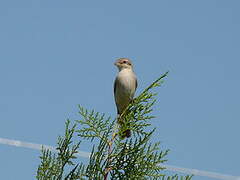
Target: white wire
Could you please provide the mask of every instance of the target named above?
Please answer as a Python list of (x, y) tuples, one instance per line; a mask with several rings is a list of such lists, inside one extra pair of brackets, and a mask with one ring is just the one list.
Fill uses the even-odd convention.
[[(56, 149), (55, 147), (41, 144), (37, 144), (33, 143), (25, 142), (17, 140), (8, 139), (4, 138), (0, 138), (0, 144), (4, 144), (18, 147), (30, 148), (31, 149), (42, 150), (42, 148), (52, 150), (50, 151), (55, 151), (56, 153)], [(85, 158), (89, 158), (90, 157), (90, 153), (82, 151), (80, 151), (79, 150), (78, 155)]]
[(213, 178), (223, 180), (240, 180), (240, 177), (229, 175), (213, 172), (206, 171), (195, 169), (185, 168), (169, 165), (161, 165), (161, 167), (165, 167), (168, 170), (178, 172), (189, 174), (192, 174), (197, 176), (201, 176)]
[[(167, 170), (172, 171), (183, 173), (196, 175), (197, 176), (201, 176), (213, 178), (223, 180), (240, 180), (240, 176), (235, 176), (218, 173), (206, 171), (195, 169), (185, 168), (169, 165), (161, 165), (161, 167), (165, 167)], [(9, 139), (4, 138), (0, 138), (0, 144), (3, 144), (17, 147), (21, 147), (39, 150), (42, 150), (42, 148), (48, 149), (52, 151), (56, 151), (56, 148), (52, 146), (45, 145), (32, 143)], [(90, 153), (82, 151), (79, 151), (78, 154), (80, 157), (89, 158), (90, 154)]]

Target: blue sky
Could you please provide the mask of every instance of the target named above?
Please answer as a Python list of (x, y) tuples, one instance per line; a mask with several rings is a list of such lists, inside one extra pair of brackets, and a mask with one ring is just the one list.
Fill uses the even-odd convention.
[[(158, 128), (153, 141), (161, 140), (163, 149), (171, 149), (168, 164), (185, 167), (212, 171), (239, 176), (240, 146), (239, 142), (240, 132), (240, 116), (239, 112), (240, 102), (240, 60), (240, 20), (239, 1), (206, 0), (200, 1), (136, 1), (87, 1), (73, 0), (69, 1), (57, 0), (21, 0), (1, 0), (0, 5), (0, 85), (0, 137), (32, 142), (42, 144), (55, 145), (57, 136), (63, 133), (65, 120), (69, 118), (73, 120), (79, 119), (77, 105), (79, 104), (89, 109), (93, 109), (114, 116), (116, 112), (113, 96), (113, 83), (117, 70), (113, 64), (116, 58), (127, 57), (133, 60), (139, 84), (137, 94), (163, 73), (169, 70), (170, 72), (163, 86), (158, 89), (158, 101), (154, 111), (157, 118), (152, 121), (153, 126)], [(34, 179), (39, 161), (39, 151), (0, 145), (1, 162), (0, 160), (0, 179)], [(195, 177), (196, 180), (208, 180), (211, 178)], [(81, 150), (90, 151), (86, 146)]]

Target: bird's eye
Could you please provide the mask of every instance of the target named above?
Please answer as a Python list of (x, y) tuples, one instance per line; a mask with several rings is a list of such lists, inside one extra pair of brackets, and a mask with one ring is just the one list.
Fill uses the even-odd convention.
[(124, 64), (128, 63), (126, 62), (128, 61), (123, 61)]

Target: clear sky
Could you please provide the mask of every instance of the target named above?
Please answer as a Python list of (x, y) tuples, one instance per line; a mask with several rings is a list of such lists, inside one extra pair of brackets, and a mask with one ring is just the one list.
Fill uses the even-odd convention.
[[(65, 119), (75, 120), (79, 118), (77, 106), (79, 104), (89, 109), (93, 109), (114, 116), (116, 112), (113, 96), (113, 83), (117, 70), (113, 64), (116, 58), (127, 57), (133, 60), (139, 84), (137, 94), (168, 69), (170, 72), (163, 86), (158, 89), (158, 102), (153, 113), (158, 117), (151, 122), (158, 129), (152, 141), (161, 141), (164, 149), (171, 149), (168, 164), (184, 167), (212, 171), (239, 176), (240, 148), (239, 140), (240, 134), (240, 70), (240, 1), (205, 0), (199, 1), (166, 1), (155, 0), (149, 1), (130, 0), (112, 1), (108, 0), (98, 1), (89, 1), (73, 0), (69, 1), (57, 0), (0, 0), (0, 137), (14, 139), (42, 144), (55, 145), (57, 136), (63, 133)], [(39, 161), (39, 151), (10, 146), (0, 145), (0, 179), (12, 180), (19, 179), (29, 180), (34, 178)], [(211, 178), (195, 177), (194, 180), (208, 180)], [(90, 151), (86, 146), (81, 150)]]

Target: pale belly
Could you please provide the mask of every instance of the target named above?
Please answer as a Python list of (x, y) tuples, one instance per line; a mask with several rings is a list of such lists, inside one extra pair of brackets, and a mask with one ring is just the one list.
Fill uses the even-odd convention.
[(119, 74), (117, 81), (118, 81), (115, 93), (115, 99), (118, 109), (118, 113), (121, 114), (126, 108), (132, 100), (135, 92), (135, 87), (136, 81), (135, 77), (126, 73), (123, 75)]

